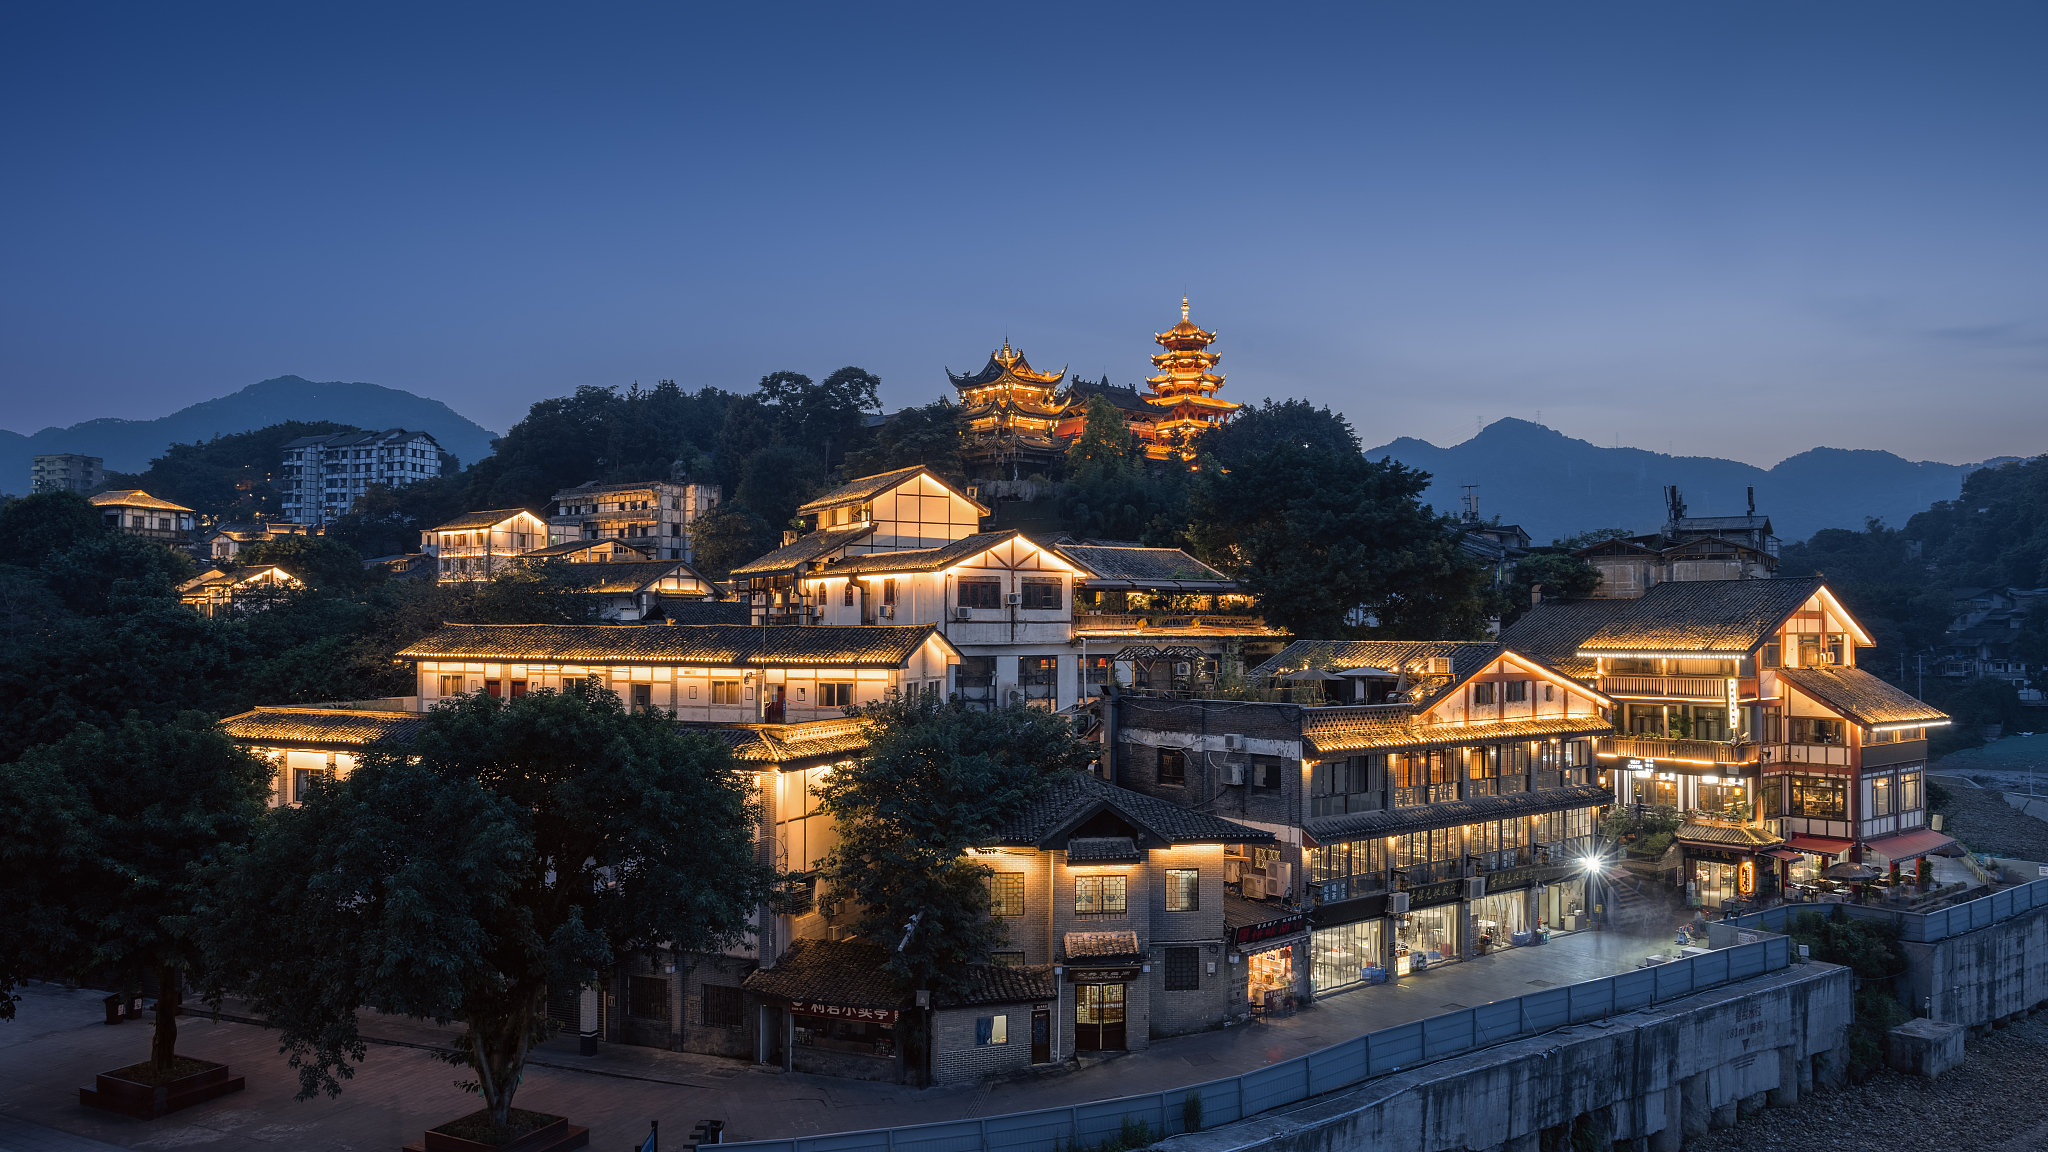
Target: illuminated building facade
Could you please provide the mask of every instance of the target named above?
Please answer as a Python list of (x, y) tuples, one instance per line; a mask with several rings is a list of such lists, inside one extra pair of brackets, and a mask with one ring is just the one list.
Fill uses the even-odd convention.
[(1013, 350), (1006, 340), (981, 371), (968, 375), (946, 374), (959, 393), (963, 439), (962, 456), (972, 477), (1013, 480), (1053, 468), (1063, 456), (1065, 447), (1055, 432), (1070, 402), (1058, 389), (1066, 373), (1034, 371), (1022, 352)]
[(1226, 379), (1213, 371), (1221, 356), (1206, 349), (1218, 338), (1215, 332), (1205, 330), (1191, 322), (1188, 298), (1183, 297), (1181, 321), (1173, 328), (1154, 337), (1164, 350), (1150, 358), (1160, 374), (1146, 378), (1153, 393), (1144, 399), (1159, 411), (1154, 427), (1155, 444), (1147, 450), (1154, 459), (1191, 455), (1190, 442), (1206, 429), (1225, 423), (1241, 405), (1220, 399), (1215, 394)]

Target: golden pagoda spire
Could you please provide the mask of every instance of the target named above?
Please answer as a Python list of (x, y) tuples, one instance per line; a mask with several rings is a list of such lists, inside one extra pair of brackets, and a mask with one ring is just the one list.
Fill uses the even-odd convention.
[(1156, 423), (1160, 455), (1175, 454), (1187, 457), (1192, 453), (1191, 441), (1206, 429), (1227, 422), (1241, 405), (1214, 396), (1226, 378), (1212, 371), (1221, 356), (1207, 350), (1218, 336), (1192, 323), (1189, 296), (1183, 295), (1181, 322), (1166, 333), (1155, 334), (1155, 340), (1164, 350), (1150, 358), (1160, 373), (1145, 380), (1154, 394), (1144, 397), (1148, 404), (1167, 410)]
[(1184, 295), (1182, 303), (1182, 321), (1187, 323), (1190, 319), (1190, 306), (1188, 296)]

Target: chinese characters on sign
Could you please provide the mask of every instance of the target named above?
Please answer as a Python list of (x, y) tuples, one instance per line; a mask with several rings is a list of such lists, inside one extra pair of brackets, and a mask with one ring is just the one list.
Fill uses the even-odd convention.
[(1240, 946), (1251, 943), (1276, 939), (1301, 933), (1306, 929), (1306, 914), (1286, 917), (1250, 926), (1240, 927), (1234, 930), (1233, 943)]
[(791, 1002), (789, 1010), (792, 1014), (837, 1019), (872, 1022), (885, 1025), (893, 1025), (900, 1014), (895, 1010), (848, 1007), (810, 1002)]

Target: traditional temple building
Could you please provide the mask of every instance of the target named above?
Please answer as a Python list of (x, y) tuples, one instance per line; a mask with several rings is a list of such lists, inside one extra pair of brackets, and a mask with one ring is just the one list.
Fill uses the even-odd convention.
[(1188, 298), (1183, 297), (1181, 322), (1167, 332), (1153, 337), (1166, 350), (1150, 358), (1161, 374), (1146, 379), (1154, 394), (1144, 399), (1160, 411), (1155, 423), (1155, 442), (1147, 454), (1156, 459), (1189, 455), (1189, 441), (1210, 427), (1225, 423), (1241, 405), (1214, 396), (1226, 378), (1212, 371), (1221, 356), (1206, 350), (1217, 339), (1216, 333), (1202, 329), (1191, 322)]
[(1006, 340), (981, 371), (968, 376), (946, 373), (959, 394), (964, 425), (962, 455), (972, 477), (1013, 480), (1050, 469), (1063, 457), (1065, 445), (1054, 433), (1070, 401), (1057, 390), (1066, 372), (1036, 372), (1021, 352), (1012, 350)]

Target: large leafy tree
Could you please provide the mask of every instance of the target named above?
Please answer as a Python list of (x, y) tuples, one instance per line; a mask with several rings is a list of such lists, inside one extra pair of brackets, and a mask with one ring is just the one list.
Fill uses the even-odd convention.
[(0, 958), (0, 976), (26, 961), (79, 977), (115, 972), (133, 993), (144, 970), (154, 971), (160, 990), (149, 1063), (158, 1074), (173, 1068), (182, 979), (204, 979), (205, 967), (194, 924), (206, 896), (201, 874), (224, 854), (249, 841), (263, 813), (271, 777), (270, 766), (233, 743), (202, 714), (187, 712), (162, 725), (133, 716), (107, 731), (86, 725), (54, 744), (32, 747), (19, 760), (0, 766), (0, 813), (14, 823), (0, 840), (0, 903), (32, 920), (10, 923), (0, 954), (14, 952), (13, 963)]
[(1598, 568), (1566, 551), (1548, 550), (1534, 552), (1517, 561), (1502, 592), (1504, 602), (1501, 606), (1502, 626), (1509, 625), (1526, 613), (1531, 605), (1533, 591), (1539, 586), (1545, 599), (1574, 599), (1590, 596), (1601, 580)]
[(107, 534), (99, 510), (83, 496), (75, 492), (59, 491), (35, 494), (6, 502), (0, 509), (0, 563), (33, 566), (49, 555), (69, 549), (86, 540)]
[(700, 517), (691, 525), (694, 565), (707, 579), (724, 580), (732, 568), (764, 555), (775, 547), (779, 537), (774, 528), (762, 517), (743, 506), (735, 504), (718, 507)]
[(496, 1124), (505, 1125), (530, 1048), (549, 1034), (544, 1002), (550, 986), (586, 986), (625, 953), (721, 950), (745, 937), (756, 909), (776, 899), (775, 876), (755, 855), (756, 810), (726, 745), (706, 735), (679, 733), (664, 714), (627, 714), (609, 691), (541, 693), (506, 702), (475, 696), (427, 714), (410, 749), (365, 755), (352, 775), (294, 809), (279, 811), (253, 846), (226, 870), (206, 935), (225, 987), (242, 991), (277, 1029), (301, 1076), (301, 1098), (336, 1093), (367, 1050), (357, 1028), (359, 1007), (467, 1025), (450, 1062), (467, 1067)]
[(1367, 461), (1343, 418), (1300, 401), (1270, 402), (1201, 437), (1203, 461), (1191, 493), (1192, 539), (1200, 555), (1232, 574), (1258, 597), (1267, 620), (1304, 638), (1357, 634), (1420, 639), (1479, 635), (1491, 600), (1481, 567), (1459, 548), (1454, 523), (1420, 501), (1431, 476), (1391, 460)]
[(1138, 443), (1122, 415), (1104, 396), (1091, 397), (1084, 416), (1083, 430), (1070, 447), (1066, 459), (1067, 482), (1062, 493), (1062, 517), (1067, 530), (1081, 536), (1131, 540), (1139, 538), (1158, 511), (1160, 504)]
[(936, 474), (956, 482), (964, 481), (965, 471), (960, 458), (960, 430), (957, 408), (942, 398), (926, 405), (901, 409), (871, 431), (861, 447), (848, 452), (840, 472), (848, 480), (919, 465), (931, 468)]
[(834, 771), (820, 788), (821, 806), (835, 817), (841, 838), (822, 869), (828, 902), (849, 902), (857, 909), (854, 933), (891, 947), (888, 969), (908, 988), (966, 991), (965, 965), (984, 963), (1002, 940), (1001, 920), (989, 917), (988, 868), (970, 855), (1061, 776), (1082, 768), (1090, 755), (1063, 720), (1017, 703), (989, 712), (920, 694), (877, 702), (860, 710), (872, 724), (869, 747), (852, 765)]
[(762, 377), (756, 396), (775, 419), (782, 440), (814, 454), (822, 466), (830, 467), (840, 459), (862, 430), (865, 413), (880, 407), (878, 377), (855, 366), (840, 368), (818, 383), (800, 373), (782, 370)]
[(790, 526), (799, 507), (825, 486), (824, 471), (816, 454), (791, 445), (775, 444), (757, 451), (748, 461), (734, 500), (776, 529)]

